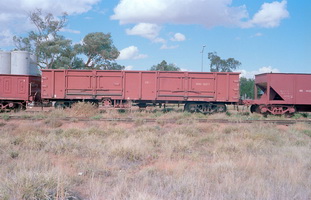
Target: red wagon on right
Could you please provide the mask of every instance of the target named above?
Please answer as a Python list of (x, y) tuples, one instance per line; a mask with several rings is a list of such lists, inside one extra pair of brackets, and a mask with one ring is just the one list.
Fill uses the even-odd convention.
[(251, 112), (256, 112), (264, 114), (271, 114), (275, 115), (292, 114), (296, 112), (311, 112), (311, 74), (299, 74), (277, 73), (267, 73), (263, 74), (255, 75), (255, 100), (252, 101)]

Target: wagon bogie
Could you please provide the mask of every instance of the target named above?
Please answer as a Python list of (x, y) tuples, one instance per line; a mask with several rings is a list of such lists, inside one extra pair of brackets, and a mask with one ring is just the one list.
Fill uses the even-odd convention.
[(227, 109), (225, 104), (224, 103), (220, 103), (202, 102), (189, 102), (185, 104), (185, 106), (184, 110), (188, 111), (189, 112), (199, 112), (205, 114), (209, 114), (226, 112)]

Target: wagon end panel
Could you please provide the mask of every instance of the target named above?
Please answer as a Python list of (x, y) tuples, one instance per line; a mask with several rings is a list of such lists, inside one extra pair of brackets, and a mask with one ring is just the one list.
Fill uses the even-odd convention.
[(42, 99), (64, 99), (65, 97), (65, 70), (42, 70), (41, 92), (42, 93), (41, 95)]
[(221, 102), (238, 102), (239, 100), (239, 74), (237, 73), (217, 73), (215, 74), (216, 84), (216, 90), (215, 90), (217, 98), (216, 97), (216, 101)]
[(41, 98), (44, 99), (49, 99), (53, 97), (53, 91), (52, 87), (53, 88), (51, 84), (52, 84), (52, 73), (54, 73), (50, 70), (42, 70), (41, 85)]
[(239, 102), (240, 100), (240, 78), (239, 74), (230, 74), (229, 77), (229, 88), (230, 86), (229, 93), (229, 102)]

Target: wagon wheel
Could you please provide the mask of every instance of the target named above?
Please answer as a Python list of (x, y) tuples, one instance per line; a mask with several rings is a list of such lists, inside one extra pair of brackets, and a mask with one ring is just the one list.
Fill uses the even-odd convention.
[(102, 101), (102, 105), (105, 107), (112, 107), (112, 100), (110, 99), (103, 99)]
[(54, 108), (59, 109), (64, 109), (66, 107), (63, 103), (55, 102), (54, 107)]
[(26, 110), (26, 105), (19, 103), (15, 104), (15, 105), (13, 109), (14, 109), (14, 112), (18, 112), (24, 110)]
[(184, 107), (184, 110), (188, 112), (192, 113), (197, 111), (197, 104), (195, 103), (186, 103)]
[(217, 105), (217, 112), (221, 112), (219, 113), (223, 112), (226, 112), (227, 110), (227, 108), (225, 104), (219, 104), (221, 105)]
[(141, 109), (145, 109), (147, 106), (147, 104), (145, 103), (138, 103), (137, 106)]
[(259, 106), (257, 105), (252, 105), (250, 108), (251, 113), (260, 113)]

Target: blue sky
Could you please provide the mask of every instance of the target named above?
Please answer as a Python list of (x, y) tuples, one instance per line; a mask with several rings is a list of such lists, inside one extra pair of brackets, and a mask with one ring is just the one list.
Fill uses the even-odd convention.
[(98, 32), (111, 33), (115, 45), (121, 53), (117, 63), (123, 65), (132, 70), (148, 70), (151, 66), (159, 63), (163, 60), (176, 65), (184, 70), (193, 71), (201, 71), (202, 54), (200, 53), (204, 44), (205, 46), (203, 54), (203, 71), (209, 71), (209, 61), (207, 57), (208, 52), (216, 52), (220, 57), (225, 59), (232, 57), (243, 63), (238, 70), (247, 77), (251, 77), (255, 74), (265, 72), (300, 73), (311, 73), (311, 1), (301, 0), (189, 0), (73, 0), (69, 1), (59, 0), (15, 0), (8, 4), (6, 0), (0, 0), (0, 49), (9, 50), (13, 49), (12, 35), (24, 35), (33, 28), (27, 19), (27, 13), (37, 8), (41, 8), (44, 12), (50, 12), (57, 16), (64, 12), (69, 13), (68, 25), (61, 33), (76, 43), (81, 42), (85, 35), (92, 32)]

